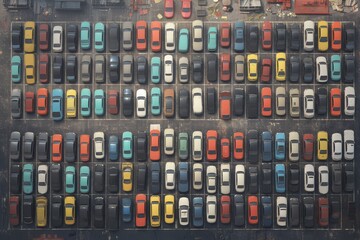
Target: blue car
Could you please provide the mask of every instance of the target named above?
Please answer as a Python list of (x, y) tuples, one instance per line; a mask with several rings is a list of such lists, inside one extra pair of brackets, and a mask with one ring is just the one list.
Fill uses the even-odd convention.
[(334, 81), (340, 81), (341, 77), (341, 59), (340, 55), (332, 55), (331, 58), (331, 79)]
[(122, 198), (122, 218), (123, 222), (131, 222), (132, 218), (132, 202), (130, 198)]
[(208, 41), (207, 48), (209, 52), (213, 52), (217, 50), (217, 42), (218, 42), (217, 38), (218, 34), (217, 29), (216, 27), (209, 27), (208, 32)]
[(275, 160), (285, 160), (285, 134), (283, 133), (276, 133), (275, 140)]
[(100, 89), (96, 89), (94, 93), (94, 101), (95, 115), (100, 116), (104, 115), (105, 111), (105, 95), (104, 90)]
[(105, 49), (105, 26), (103, 23), (99, 22), (95, 24), (94, 33), (94, 45), (96, 52), (103, 52)]
[(81, 25), (80, 41), (81, 49), (84, 50), (89, 50), (91, 47), (91, 27), (90, 23), (86, 21), (87, 22), (82, 22)]
[(268, 162), (272, 160), (272, 136), (271, 132), (267, 131), (266, 131), (262, 133), (262, 154), (263, 160), (264, 162)]
[(151, 82), (155, 84), (158, 83), (160, 83), (161, 79), (161, 62), (160, 57), (152, 57), (151, 60)]
[(33, 186), (34, 178), (33, 174), (34, 168), (33, 164), (24, 164), (23, 169), (23, 190), (24, 194), (32, 194), (33, 192)]
[(156, 116), (160, 115), (161, 111), (161, 92), (160, 88), (156, 87), (155, 87), (151, 89), (151, 111), (152, 115)]
[(54, 121), (61, 121), (63, 118), (63, 110), (64, 102), (63, 104), (64, 93), (62, 89), (53, 89), (52, 94), (52, 117)]
[(201, 197), (196, 197), (194, 198), (193, 199), (193, 212), (192, 217), (193, 215), (193, 226), (196, 227), (202, 227), (204, 223), (204, 219), (203, 214), (204, 216), (203, 209), (203, 198)]
[(234, 26), (234, 51), (239, 52), (244, 51), (245, 46), (244, 33), (245, 26), (244, 22), (240, 21), (241, 22), (236, 22)]
[(178, 51), (181, 53), (187, 53), (189, 50), (189, 30), (186, 28), (181, 28), (179, 32), (179, 36)]
[(21, 82), (22, 74), (22, 61), (20, 56), (13, 56), (11, 60), (11, 79), (13, 83), (19, 83)]
[(111, 135), (109, 138), (109, 159), (112, 161), (117, 161), (119, 156), (119, 141), (118, 136), (114, 135)]
[(73, 166), (67, 166), (65, 170), (65, 193), (71, 194), (75, 193), (75, 189), (76, 185), (75, 180), (76, 176), (75, 171), (75, 167)]
[(89, 88), (83, 88), (81, 91), (81, 96), (80, 100), (81, 110), (80, 108), (81, 116), (84, 117), (89, 117), (91, 114), (91, 103), (92, 105), (91, 96), (91, 92)]
[(277, 193), (284, 193), (285, 191), (285, 165), (283, 164), (276, 164), (275, 167), (275, 189)]
[(264, 227), (272, 227), (272, 220), (273, 216), (272, 204), (272, 200), (270, 196), (262, 196), (261, 199), (261, 207), (262, 225)]
[(81, 166), (80, 169), (80, 192), (83, 193), (89, 193), (90, 189), (90, 168), (87, 166)]
[(189, 173), (189, 167), (187, 162), (181, 162), (180, 161), (179, 166), (178, 190), (181, 193), (187, 193), (189, 189), (189, 176), (188, 171)]

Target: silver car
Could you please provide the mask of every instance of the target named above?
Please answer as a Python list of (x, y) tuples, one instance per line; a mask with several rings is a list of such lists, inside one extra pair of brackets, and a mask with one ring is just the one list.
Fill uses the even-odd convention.
[(326, 58), (322, 56), (318, 56), (316, 59), (316, 78), (317, 82), (322, 83), (324, 83), (328, 81), (328, 71), (327, 62)]
[(276, 90), (276, 114), (279, 116), (284, 116), (286, 112), (286, 105), (285, 88), (283, 87), (277, 87)]
[(95, 58), (94, 70), (95, 80), (96, 83), (104, 83), (106, 78), (105, 75), (106, 70), (105, 63), (105, 57), (102, 55), (96, 55)]
[(283, 196), (276, 198), (276, 204), (277, 208), (276, 212), (277, 220), (277, 225), (283, 227), (285, 227), (287, 224), (287, 201), (286, 197), (281, 197)]
[(216, 222), (217, 214), (217, 201), (216, 196), (210, 195), (209, 194), (206, 198), (206, 218), (208, 223), (214, 223)]
[(166, 128), (164, 131), (164, 153), (167, 155), (173, 155), (175, 151), (174, 146), (175, 148), (175, 139), (174, 134), (175, 132), (173, 128)]
[(304, 24), (304, 34), (303, 32), (304, 40), (304, 50), (307, 51), (313, 51), (314, 49), (314, 39), (315, 25), (313, 21), (305, 21)]
[(189, 199), (186, 197), (181, 197), (179, 200), (178, 208), (179, 214), (179, 224), (183, 226), (185, 226), (189, 224)]
[(318, 174), (319, 178), (318, 185), (319, 193), (322, 194), (327, 194), (329, 189), (329, 171), (328, 166), (319, 166), (318, 169)]
[(133, 81), (133, 59), (132, 55), (125, 55), (123, 58), (123, 70), (122, 68), (123, 75), (123, 79), (124, 83), (132, 83)]
[(355, 92), (354, 88), (349, 86), (350, 87), (345, 87), (344, 92), (344, 111), (345, 115), (350, 116), (354, 116), (355, 112)]
[(180, 83), (188, 83), (189, 81), (189, 61), (188, 57), (181, 57), (179, 60), (179, 79)]
[(332, 142), (332, 160), (335, 161), (341, 161), (342, 157), (342, 137), (340, 133), (333, 133), (331, 138)]
[(122, 26), (123, 30), (122, 33), (123, 31), (123, 49), (128, 51), (133, 49), (133, 37), (134, 36), (133, 23), (131, 22), (124, 22)]
[(300, 116), (300, 96), (299, 89), (292, 88), (294, 89), (290, 89), (289, 93), (290, 99), (290, 116), (294, 118), (296, 118)]
[(306, 89), (304, 90), (303, 99), (303, 105), (304, 117), (309, 119), (314, 117), (314, 104), (315, 100), (314, 97), (314, 93), (313, 89)]
[(300, 146), (299, 133), (294, 131), (293, 132), (289, 132), (289, 160), (292, 161), (297, 161), (299, 160), (300, 152), (299, 153)]
[(171, 22), (169, 22), (165, 24), (165, 50), (171, 52), (175, 51), (176, 46), (175, 44), (176, 40), (175, 33), (176, 32), (175, 28), (175, 24)]
[(237, 192), (241, 193), (245, 191), (245, 169), (244, 165), (238, 164), (237, 164), (235, 168), (235, 188), (236, 192)]
[(80, 72), (82, 82), (85, 83), (89, 83), (91, 82), (92, 70), (92, 60), (90, 55), (83, 55), (81, 61), (81, 74)]
[(173, 83), (174, 79), (174, 63), (173, 56), (171, 55), (165, 55), (164, 58), (164, 79), (165, 83)]
[(314, 187), (315, 181), (315, 175), (314, 166), (311, 164), (306, 164), (304, 167), (304, 190), (307, 192), (314, 192), (315, 186)]
[(176, 177), (175, 168), (175, 163), (173, 162), (167, 162), (165, 166), (165, 186), (166, 190), (174, 190), (175, 188), (175, 181)]
[(145, 89), (138, 89), (136, 93), (136, 109), (137, 117), (142, 118), (146, 117), (147, 113), (147, 93)]
[(203, 30), (204, 26), (203, 25), (203, 21), (199, 20), (196, 20), (192, 22), (192, 41), (193, 51), (194, 51), (198, 52), (203, 51)]
[(193, 112), (195, 115), (199, 115), (203, 114), (203, 93), (201, 88), (193, 88), (192, 91), (192, 108)]
[(217, 172), (216, 167), (211, 165), (212, 166), (208, 166), (206, 170), (206, 181), (207, 193), (214, 194), (212, 193), (216, 193)]
[(220, 167), (220, 190), (221, 194), (229, 194), (230, 192), (230, 181), (231, 183), (230, 174), (230, 164), (228, 163), (222, 163)]
[(193, 189), (196, 190), (201, 190), (203, 186), (203, 165), (200, 163), (197, 163), (193, 164)]
[(234, 79), (236, 82), (243, 82), (245, 79), (245, 66), (244, 68), (245, 61), (245, 57), (242, 55), (236, 55), (234, 60), (235, 64)]
[(62, 52), (63, 50), (63, 27), (61, 26), (54, 26), (53, 29), (53, 38), (52, 47), (54, 52)]
[(192, 156), (194, 161), (200, 161), (202, 160), (203, 150), (203, 136), (201, 131), (194, 131), (192, 135)]
[(344, 136), (343, 134), (344, 140), (344, 156), (345, 160), (353, 160), (354, 158), (355, 145), (354, 136), (354, 131), (352, 130), (344, 130)]
[(46, 194), (48, 190), (48, 166), (46, 165), (39, 165), (38, 168), (38, 193), (41, 194)]

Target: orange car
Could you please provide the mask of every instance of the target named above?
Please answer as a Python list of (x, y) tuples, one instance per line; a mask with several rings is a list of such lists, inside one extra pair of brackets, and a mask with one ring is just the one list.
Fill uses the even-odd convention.
[(221, 141), (221, 156), (222, 160), (229, 160), (230, 156), (230, 142), (229, 138), (222, 138)]
[(161, 48), (162, 40), (161, 38), (162, 34), (162, 30), (161, 23), (158, 21), (152, 21), (151, 24), (151, 48), (153, 52), (161, 52)]
[(136, 222), (136, 227), (146, 227), (146, 195), (144, 194), (137, 194), (136, 197), (135, 202), (136, 214), (135, 218)]
[(52, 161), (55, 162), (61, 162), (62, 160), (62, 143), (63, 139), (61, 134), (54, 134), (52, 137)]
[(150, 157), (149, 157), (151, 161), (159, 161), (160, 159), (160, 131), (156, 129), (154, 129), (150, 131)]
[(39, 88), (37, 91), (37, 114), (43, 116), (47, 115), (48, 113), (48, 103), (49, 93), (47, 89), (45, 88)]
[(230, 81), (231, 71), (230, 54), (226, 53), (222, 53), (220, 57), (220, 80), (225, 82)]
[(235, 132), (233, 135), (233, 156), (235, 160), (242, 160), (244, 157), (244, 133), (240, 132)]
[(269, 87), (263, 87), (261, 91), (261, 112), (262, 116), (267, 117), (271, 116), (272, 114), (272, 95), (271, 88)]
[(231, 119), (231, 93), (228, 91), (224, 91), (220, 93), (219, 103), (220, 107), (219, 115), (220, 113), (220, 118), (226, 120)]
[(258, 224), (258, 218), (259, 220), (258, 213), (258, 200), (257, 196), (249, 196), (248, 199), (248, 223), (253, 225)]
[(220, 46), (223, 47), (229, 47), (231, 42), (231, 24), (227, 22), (226, 23), (222, 23), (220, 27)]
[(342, 27), (341, 22), (333, 22), (331, 25), (331, 47), (333, 51), (337, 51), (341, 50), (342, 40)]
[(85, 134), (81, 134), (83, 135), (80, 135), (80, 160), (83, 162), (88, 162), (90, 159), (90, 146), (91, 148), (90, 139), (90, 135)]
[(136, 22), (136, 47), (138, 51), (146, 51), (147, 49), (147, 25), (146, 21), (140, 20)]
[(217, 141), (218, 135), (216, 130), (208, 130), (206, 136), (206, 157), (208, 161), (216, 161), (217, 159)]
[(330, 92), (330, 110), (331, 116), (337, 117), (341, 115), (341, 92), (340, 88), (332, 88)]

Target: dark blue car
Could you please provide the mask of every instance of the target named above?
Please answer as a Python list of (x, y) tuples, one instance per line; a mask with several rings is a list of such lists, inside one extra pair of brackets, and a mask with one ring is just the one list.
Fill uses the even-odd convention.
[(196, 227), (202, 227), (204, 222), (203, 211), (203, 198), (201, 197), (195, 197), (193, 200), (193, 215), (192, 213), (193, 219), (193, 226)]
[(123, 222), (131, 222), (132, 218), (132, 202), (130, 198), (123, 198), (122, 201), (122, 216)]
[(262, 226), (265, 227), (271, 227), (272, 225), (272, 211), (273, 213), (272, 206), (272, 201), (270, 196), (262, 196), (261, 201), (262, 220)]
[(109, 138), (109, 159), (112, 161), (117, 161), (119, 156), (119, 143), (118, 136), (112, 135)]
[(267, 131), (266, 131), (262, 133), (262, 153), (263, 161), (266, 162), (271, 161), (272, 159), (272, 136), (271, 132)]
[(188, 171), (189, 171), (188, 167), (188, 163), (186, 162), (180, 162), (179, 165), (179, 175), (178, 182), (179, 180), (178, 187), (178, 191), (181, 193), (187, 193), (189, 189), (189, 176)]
[(275, 189), (277, 193), (284, 193), (285, 191), (285, 165), (283, 164), (276, 164), (275, 169)]

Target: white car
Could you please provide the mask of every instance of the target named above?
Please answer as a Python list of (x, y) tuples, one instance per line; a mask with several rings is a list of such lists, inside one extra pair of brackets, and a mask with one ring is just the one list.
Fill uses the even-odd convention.
[(318, 169), (318, 174), (319, 178), (318, 185), (319, 193), (322, 194), (327, 194), (329, 189), (329, 171), (328, 166), (319, 166)]
[(165, 24), (165, 50), (171, 52), (175, 51), (176, 46), (175, 44), (176, 40), (175, 36), (176, 32), (175, 28), (175, 24), (171, 22), (169, 22)]
[(316, 78), (317, 82), (322, 83), (326, 83), (328, 80), (328, 71), (327, 62), (326, 58), (322, 56), (318, 56), (316, 59)]
[(314, 39), (315, 25), (313, 21), (305, 21), (304, 24), (304, 34), (303, 32), (304, 40), (304, 50), (307, 51), (313, 51), (314, 49)]
[(306, 164), (304, 167), (304, 190), (307, 192), (314, 192), (315, 186), (314, 187), (315, 181), (315, 177), (314, 166), (310, 164)]
[(164, 153), (167, 155), (173, 155), (175, 151), (175, 134), (174, 129), (170, 128), (168, 128), (164, 130)]
[(299, 160), (300, 152), (299, 153), (300, 146), (299, 133), (294, 131), (290, 132), (289, 133), (289, 160), (292, 161), (297, 161)]
[(220, 167), (220, 190), (221, 194), (229, 194), (230, 192), (230, 184), (231, 180), (230, 173), (230, 164), (228, 163), (222, 163)]
[(206, 198), (206, 218), (208, 223), (214, 223), (216, 222), (217, 214), (217, 201), (216, 196), (210, 195), (209, 194)]
[(277, 220), (277, 225), (283, 227), (287, 225), (287, 201), (286, 197), (281, 196), (276, 198), (276, 204), (277, 208), (276, 212)]
[(198, 52), (203, 51), (203, 27), (204, 29), (203, 21), (199, 20), (194, 20), (192, 23), (192, 43), (193, 51)]
[(100, 160), (102, 160), (105, 156), (105, 137), (104, 132), (95, 132), (93, 136), (94, 146), (95, 159)]
[(340, 133), (333, 133), (331, 138), (332, 142), (332, 160), (335, 161), (341, 161), (342, 157), (342, 137)]
[(46, 165), (39, 165), (38, 168), (38, 193), (41, 194), (46, 194), (48, 190), (48, 166)]
[(189, 223), (189, 199), (186, 197), (181, 197), (179, 200), (178, 206), (179, 216), (179, 224), (183, 226), (187, 226)]
[(166, 190), (174, 190), (175, 188), (175, 180), (176, 176), (175, 169), (175, 163), (173, 162), (167, 162), (165, 166), (165, 186)]
[(199, 115), (203, 114), (203, 93), (201, 88), (193, 88), (192, 91), (192, 108), (193, 112), (195, 115)]
[(203, 165), (200, 163), (197, 163), (193, 164), (193, 189), (196, 190), (201, 190), (203, 186)]
[(54, 52), (62, 52), (63, 50), (63, 27), (61, 26), (54, 26), (53, 29), (53, 36), (52, 47)]
[(309, 119), (314, 117), (314, 104), (315, 100), (314, 97), (314, 93), (313, 89), (306, 89), (304, 90), (303, 99), (303, 105), (304, 117)]
[(194, 161), (200, 161), (202, 160), (203, 152), (203, 135), (201, 131), (194, 131), (192, 135), (192, 157)]
[(142, 118), (146, 117), (147, 113), (147, 93), (145, 89), (138, 89), (136, 93), (136, 109), (137, 117)]
[(235, 188), (236, 192), (241, 193), (245, 191), (245, 169), (244, 165), (240, 164), (237, 164), (235, 168)]
[(179, 60), (179, 79), (180, 83), (188, 83), (189, 81), (189, 61), (188, 57), (181, 57)]
[(350, 116), (354, 116), (355, 112), (355, 92), (354, 88), (349, 86), (350, 87), (345, 87), (344, 92), (344, 111), (345, 115)]
[(284, 116), (286, 112), (286, 100), (285, 93), (286, 91), (284, 87), (277, 87), (276, 90), (276, 104), (275, 102), (276, 108), (276, 114), (279, 116)]
[(299, 89), (293, 88), (291, 89), (290, 89), (289, 93), (290, 99), (289, 97), (290, 105), (290, 116), (294, 118), (298, 118), (300, 115), (300, 96)]
[(164, 79), (165, 83), (173, 83), (174, 79), (174, 63), (173, 56), (171, 55), (165, 55), (164, 58)]
[(214, 194), (212, 193), (216, 193), (216, 184), (217, 174), (216, 167), (211, 165), (212, 166), (207, 166), (206, 173), (206, 181), (207, 193)]
[(344, 156), (345, 160), (353, 160), (354, 158), (355, 145), (354, 136), (354, 131), (352, 130), (344, 130)]

